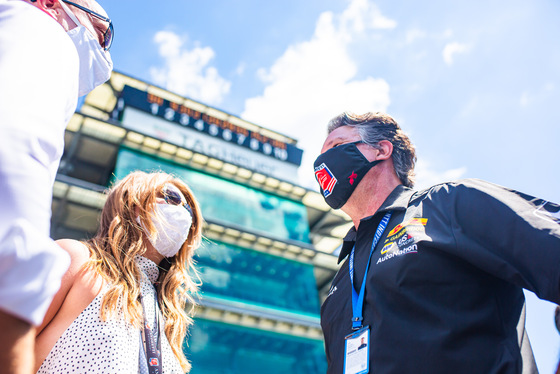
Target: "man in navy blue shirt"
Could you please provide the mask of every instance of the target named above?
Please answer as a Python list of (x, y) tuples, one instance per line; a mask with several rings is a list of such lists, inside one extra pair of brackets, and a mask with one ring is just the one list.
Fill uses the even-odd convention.
[[(334, 209), (341, 209), (351, 217), (354, 226), (344, 239), (339, 261), (346, 260), (333, 280), (331, 290), (321, 309), (321, 323), (325, 339), (329, 373), (455, 373), (537, 373), (536, 367), (524, 325), (525, 314), (523, 288), (533, 291), (541, 298), (560, 304), (560, 206), (486, 182), (472, 179), (437, 185), (423, 191), (413, 191), (415, 151), (409, 139), (390, 116), (378, 113), (359, 115), (345, 113), (331, 120), (321, 154), (315, 162), (315, 174), (327, 203)], [(370, 342), (368, 355), (358, 355), (353, 348), (363, 336)]]

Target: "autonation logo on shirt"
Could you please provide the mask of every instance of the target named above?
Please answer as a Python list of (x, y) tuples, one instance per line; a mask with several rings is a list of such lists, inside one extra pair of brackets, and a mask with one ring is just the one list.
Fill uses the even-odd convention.
[(407, 222), (398, 225), (390, 231), (382, 249), (381, 250), (381, 257), (377, 260), (376, 265), (396, 257), (411, 253), (417, 253), (418, 249), (417, 243), (420, 237), (425, 235), (425, 229), (428, 219), (426, 218), (413, 218)]

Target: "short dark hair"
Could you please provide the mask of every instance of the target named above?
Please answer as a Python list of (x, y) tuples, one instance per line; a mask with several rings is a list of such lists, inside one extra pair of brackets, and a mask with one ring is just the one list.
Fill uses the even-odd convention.
[(414, 169), (416, 160), (415, 149), (407, 135), (401, 129), (396, 121), (387, 114), (378, 112), (374, 113), (370, 112), (360, 115), (349, 112), (344, 112), (331, 120), (328, 125), (328, 132), (329, 134), (336, 129), (343, 126), (348, 126), (357, 128), (362, 140), (373, 147), (378, 148), (378, 143), (383, 140), (391, 141), (393, 147), (392, 158), (395, 171), (402, 184), (408, 187), (413, 187), (415, 174)]

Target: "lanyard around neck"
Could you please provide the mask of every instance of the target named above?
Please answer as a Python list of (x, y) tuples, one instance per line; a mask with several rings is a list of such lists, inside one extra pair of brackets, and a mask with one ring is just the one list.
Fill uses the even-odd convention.
[(355, 244), (352, 249), (349, 260), (349, 271), (352, 293), (352, 309), (353, 313), (352, 322), (352, 329), (355, 330), (362, 328), (363, 312), (362, 313), (363, 307), (366, 281), (372, 255), (377, 244), (387, 226), (391, 216), (391, 212), (387, 212), (379, 224), (375, 233), (370, 252), (361, 287), (358, 294), (355, 289), (354, 284), (354, 260)]
[[(154, 301), (154, 305), (155, 321), (148, 322), (146, 310), (142, 296), (139, 297), (143, 308), (144, 326), (145, 348), (148, 370), (149, 374), (162, 374), (162, 365), (161, 344), (159, 320), (157, 304), (157, 292)], [(153, 329), (149, 328), (150, 325), (154, 325)]]

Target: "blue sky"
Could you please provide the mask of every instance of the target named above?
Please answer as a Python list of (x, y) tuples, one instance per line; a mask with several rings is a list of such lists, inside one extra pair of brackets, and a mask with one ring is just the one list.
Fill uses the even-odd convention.
[[(300, 178), (302, 184), (315, 188), (311, 165), (326, 134), (325, 125), (328, 120), (343, 111), (385, 111), (395, 117), (418, 149), (417, 187), (426, 187), (434, 183), (466, 177), (480, 178), (560, 203), (560, 178), (557, 152), (560, 139), (560, 42), (560, 2), (553, 0), (389, 1), (348, 0), (262, 1), (251, 0), (195, 2), (191, 1), (99, 0), (114, 21), (116, 38), (112, 50), (115, 68), (122, 72), (156, 84), (298, 139), (305, 152)], [(560, 337), (553, 324), (553, 305), (528, 295), (528, 329), (541, 373), (552, 373), (560, 351)]]

